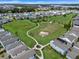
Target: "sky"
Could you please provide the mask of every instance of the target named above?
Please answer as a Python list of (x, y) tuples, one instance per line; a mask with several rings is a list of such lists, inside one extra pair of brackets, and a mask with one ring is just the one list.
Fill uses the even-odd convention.
[(0, 4), (5, 3), (11, 3), (18, 4), (16, 3), (25, 4), (65, 4), (63, 3), (68, 4), (72, 4), (70, 3), (75, 4), (77, 3), (78, 5), (79, 1), (79, 0), (0, 0)]

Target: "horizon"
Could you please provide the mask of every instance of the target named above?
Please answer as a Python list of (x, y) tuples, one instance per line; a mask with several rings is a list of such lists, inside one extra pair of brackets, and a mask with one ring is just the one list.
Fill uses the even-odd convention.
[(0, 4), (79, 4), (79, 0), (0, 0)]

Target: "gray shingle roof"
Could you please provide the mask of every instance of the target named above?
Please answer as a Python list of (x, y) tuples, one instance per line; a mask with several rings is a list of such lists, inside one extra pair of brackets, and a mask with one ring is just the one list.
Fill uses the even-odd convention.
[(70, 48), (71, 45), (69, 43), (65, 44), (65, 43), (61, 41), (56, 39), (53, 44), (66, 51)]
[(6, 35), (7, 34), (9, 33), (6, 31), (2, 32), (0, 32), (0, 38)]
[(75, 59), (77, 55), (78, 57), (79, 53), (79, 49), (78, 49), (74, 47), (70, 50), (72, 51), (68, 51), (67, 56), (71, 58), (71, 59)]
[(73, 19), (75, 20), (79, 20), (79, 16), (77, 16)]
[(79, 48), (79, 42), (76, 42), (75, 46)]
[[(15, 58), (16, 57), (16, 59), (20, 57), (21, 58), (20, 56), (17, 56), (21, 54), (23, 56), (22, 59), (26, 57), (26, 59), (33, 56), (32, 55), (34, 55), (34, 53), (33, 53), (34, 51), (33, 52), (31, 50), (30, 51), (28, 47), (25, 46), (21, 41), (19, 41), (17, 37), (12, 36), (9, 32), (5, 31), (0, 32), (0, 40), (5, 49), (5, 48), (8, 54), (11, 55), (11, 57)], [(27, 51), (29, 51), (29, 53), (26, 53)], [(31, 53), (32, 53), (32, 54)], [(29, 54), (29, 55), (28, 54)], [(28, 55), (28, 56), (27, 55)], [(27, 56), (27, 57), (26, 56)]]
[(29, 59), (29, 57), (33, 57), (35, 53), (35, 52), (32, 48), (31, 50), (25, 51), (21, 53), (17, 56), (13, 59)]
[(29, 50), (29, 49), (25, 47), (25, 46), (21, 44), (21, 45), (18, 46), (10, 50), (9, 49), (9, 53), (13, 56), (17, 56), (20, 52), (21, 54), (23, 50), (24, 51)]
[(5, 41), (3, 43), (4, 47), (5, 46), (9, 44), (13, 43), (18, 40), (14, 38), (9, 39), (11, 40)]
[(75, 20), (74, 22), (73, 20), (73, 25), (79, 26), (79, 20)]
[(63, 40), (66, 39), (66, 41), (70, 43), (71, 41), (71, 43), (75, 42), (75, 41), (78, 37), (73, 33), (69, 32), (64, 35), (65, 36), (59, 37)]
[(9, 39), (13, 37), (11, 35), (7, 35), (7, 36), (0, 37), (2, 38), (0, 39), (3, 43), (3, 41), (11, 40)]
[(8, 45), (6, 45), (6, 50), (9, 50), (14, 48), (22, 44), (21, 42), (17, 41), (14, 42)]
[(79, 27), (73, 27), (70, 32), (74, 33), (75, 34), (79, 37)]

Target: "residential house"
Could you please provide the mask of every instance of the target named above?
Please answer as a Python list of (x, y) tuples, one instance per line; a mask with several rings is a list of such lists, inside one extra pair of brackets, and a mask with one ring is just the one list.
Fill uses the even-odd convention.
[(76, 59), (77, 56), (79, 56), (79, 48), (78, 48), (75, 46), (69, 50), (66, 56), (67, 58), (68, 59)]
[(50, 42), (51, 47), (57, 51), (58, 52), (62, 54), (63, 56), (66, 52), (67, 54), (68, 49), (72, 46), (70, 44), (60, 38), (59, 38), (55, 39), (55, 40)]
[(19, 40), (19, 38), (12, 36), (13, 35), (9, 32), (5, 31), (2, 29), (0, 29), (0, 42), (6, 51), (8, 55), (10, 55), (12, 59), (35, 59), (35, 51), (33, 49), (29, 49), (23, 42)]
[(74, 19), (73, 26), (70, 31), (69, 31), (62, 36), (58, 38), (53, 41), (50, 42), (50, 46), (58, 52), (62, 54), (62, 55), (66, 54), (67, 59), (75, 59), (78, 55), (79, 57), (79, 25), (78, 20), (79, 22), (79, 17), (77, 17), (75, 21)]

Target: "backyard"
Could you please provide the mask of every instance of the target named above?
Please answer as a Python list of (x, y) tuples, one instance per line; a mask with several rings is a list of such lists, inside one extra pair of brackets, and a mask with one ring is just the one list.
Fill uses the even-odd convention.
[(60, 55), (62, 54), (60, 54), (54, 50), (49, 46), (48, 46), (43, 49), (44, 57), (46, 59), (67, 59), (63, 56)]

